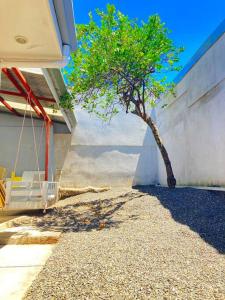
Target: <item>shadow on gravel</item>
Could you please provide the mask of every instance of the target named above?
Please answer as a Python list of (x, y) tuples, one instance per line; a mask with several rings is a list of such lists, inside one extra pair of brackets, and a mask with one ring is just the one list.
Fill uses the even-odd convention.
[(174, 220), (182, 224), (189, 226), (190, 229), (199, 234), (200, 237), (206, 242), (212, 246), (219, 252), (223, 254), (225, 253), (225, 192), (203, 190), (188, 188), (179, 188), (172, 190), (167, 188), (146, 186), (139, 186), (134, 188), (142, 192), (157, 197), (163, 206), (169, 210)]
[[(139, 193), (129, 192), (118, 197), (92, 201), (86, 202), (81, 202), (51, 209), (48, 209), (45, 215), (41, 212), (31, 214), (28, 216), (32, 217), (32, 226), (34, 226), (40, 230), (46, 231), (47, 230), (53, 231), (72, 232), (88, 231), (95, 230), (100, 230), (105, 228), (109, 228), (117, 226), (124, 221), (113, 219), (115, 213), (123, 208), (124, 204), (136, 198), (142, 197), (144, 195)], [(135, 219), (136, 216), (132, 215), (128, 217), (131, 219)], [(29, 225), (31, 225), (29, 219), (28, 221)], [(15, 226), (18, 224), (14, 224)]]

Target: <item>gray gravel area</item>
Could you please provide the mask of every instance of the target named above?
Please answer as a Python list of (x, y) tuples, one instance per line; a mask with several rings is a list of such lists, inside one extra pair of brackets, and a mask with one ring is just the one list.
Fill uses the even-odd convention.
[(99, 194), (87, 194), (63, 200), (58, 203), (57, 207), (49, 211), (45, 216), (37, 215), (30, 218), (29, 222), (40, 228), (50, 228), (54, 230), (63, 230), (64, 234), (42, 271), (33, 283), (24, 299), (60, 299), (154, 299), (225, 299), (225, 199), (223, 193), (191, 189), (182, 189), (170, 190), (166, 188), (144, 187), (139, 189), (115, 189)]

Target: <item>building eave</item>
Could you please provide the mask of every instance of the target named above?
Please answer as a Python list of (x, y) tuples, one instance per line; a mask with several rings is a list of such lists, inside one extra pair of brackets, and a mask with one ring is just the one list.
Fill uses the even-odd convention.
[(77, 43), (75, 27), (75, 20), (73, 12), (73, 2), (70, 0), (64, 0), (66, 1), (58, 0), (53, 0), (56, 15), (61, 35), (62, 43), (65, 45), (69, 45), (71, 51), (75, 51), (77, 47)]
[[(8, 1), (0, 1), (0, 15), (3, 26), (0, 27), (0, 34), (2, 42), (0, 45), (0, 68), (10, 68), (14, 67), (21, 68), (64, 68), (69, 62), (70, 58), (70, 54), (76, 50), (77, 45), (74, 14), (73, 11), (73, 0), (38, 0), (34, 10), (33, 1), (28, 0), (20, 1), (6, 0)], [(9, 15), (6, 11), (10, 11)]]
[(58, 69), (42, 69), (45, 78), (53, 95), (53, 96), (57, 103), (65, 120), (65, 121), (70, 132), (72, 131), (76, 124), (76, 119), (73, 111), (66, 109), (60, 108), (60, 97), (66, 93), (68, 92), (62, 75), (60, 70)]

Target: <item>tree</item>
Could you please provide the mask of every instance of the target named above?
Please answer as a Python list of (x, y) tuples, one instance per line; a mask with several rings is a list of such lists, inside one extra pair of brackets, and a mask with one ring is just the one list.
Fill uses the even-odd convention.
[[(84, 25), (79, 25), (77, 29), (79, 45), (78, 49), (72, 56), (72, 70), (67, 75), (73, 97), (76, 103), (78, 103), (89, 112), (95, 114), (105, 120), (109, 120), (122, 109), (127, 113), (132, 113), (138, 116), (150, 127), (165, 164), (167, 175), (167, 183), (170, 188), (174, 188), (176, 183), (171, 164), (167, 151), (160, 136), (156, 125), (148, 112), (151, 108), (158, 104), (161, 95), (173, 91), (173, 84), (168, 81), (164, 73), (178, 70), (177, 63), (179, 59), (179, 53), (183, 50), (180, 48), (176, 48), (171, 40), (168, 36), (169, 32), (160, 19), (158, 15), (150, 16), (147, 22), (143, 22), (139, 23), (138, 20), (131, 20), (119, 11), (112, 5), (107, 5), (106, 11), (96, 10), (95, 19), (91, 13), (89, 14), (90, 20), (88, 24)], [(62, 99), (62, 106), (67, 106), (72, 107), (68, 97)]]

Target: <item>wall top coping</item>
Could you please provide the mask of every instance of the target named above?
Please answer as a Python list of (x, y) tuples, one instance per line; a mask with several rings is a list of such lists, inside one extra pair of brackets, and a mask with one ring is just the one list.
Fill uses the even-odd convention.
[(192, 57), (189, 61), (184, 67), (181, 71), (175, 78), (174, 80), (175, 84), (178, 84), (184, 77), (194, 66), (200, 59), (216, 42), (225, 32), (225, 19), (224, 19), (211, 35), (210, 35), (202, 45)]

